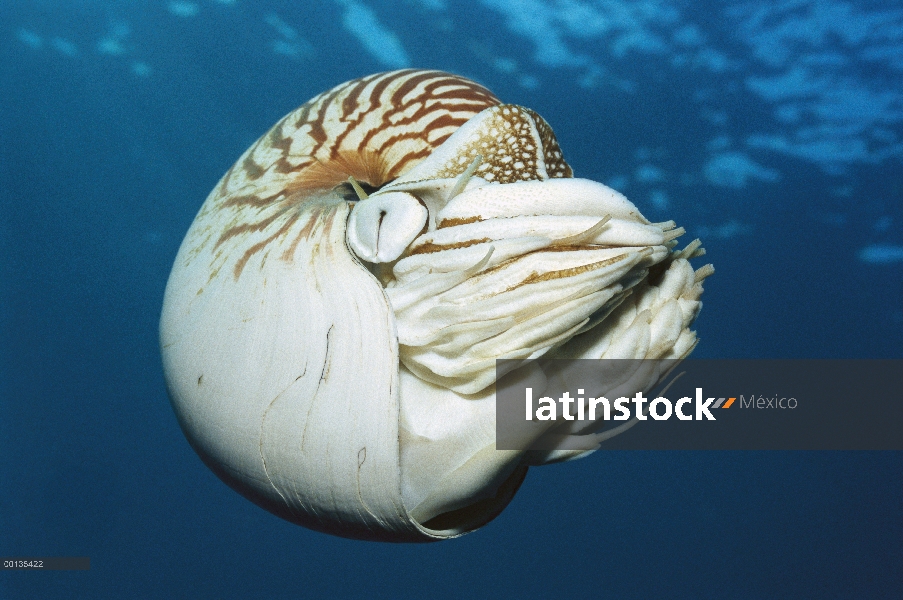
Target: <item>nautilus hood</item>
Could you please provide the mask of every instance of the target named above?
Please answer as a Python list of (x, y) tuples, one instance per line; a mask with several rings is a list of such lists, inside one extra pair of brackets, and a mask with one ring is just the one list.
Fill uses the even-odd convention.
[(207, 198), (180, 248), (167, 286), (161, 322), (163, 364), (172, 404), (187, 439), (205, 463), (226, 483), (263, 508), (300, 525), (339, 536), (382, 541), (431, 541), (460, 535), (489, 523), (510, 502), (531, 466), (567, 459), (582, 453), (500, 451), (495, 448), (495, 365), (498, 358), (534, 359), (541, 356), (684, 358), (697, 343), (690, 327), (700, 307), (701, 284), (712, 267), (692, 268), (687, 260), (702, 253), (697, 241), (678, 251), (675, 240), (684, 232), (672, 222), (650, 223), (630, 201), (604, 185), (574, 177), (548, 124), (530, 109), (503, 103), (473, 81), (436, 71), (405, 70), (369, 76), (332, 88), (285, 117), (243, 154)]

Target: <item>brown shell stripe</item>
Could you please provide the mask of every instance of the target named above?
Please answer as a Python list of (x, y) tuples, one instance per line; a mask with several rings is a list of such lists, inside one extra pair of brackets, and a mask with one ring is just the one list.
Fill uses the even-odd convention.
[[(229, 224), (224, 228), (199, 228), (196, 249), (213, 241), (215, 255), (212, 271), (217, 271), (229, 255), (236, 259), (232, 272), (237, 279), (253, 255), (266, 249), (271, 242), (285, 235), (299, 236), (282, 255), (289, 260), (298, 242), (314, 230), (317, 210), (298, 210), (301, 206), (351, 177), (377, 187), (399, 176), (425, 158), (470, 118), (499, 101), (489, 90), (470, 80), (443, 72), (411, 69), (373, 75), (345, 83), (317, 96), (285, 117), (246, 151), (219, 183), (201, 212), (201, 218), (217, 213), (216, 222)], [(225, 247), (240, 244), (241, 257)], [(299, 217), (306, 220), (303, 226), (295, 227)]]

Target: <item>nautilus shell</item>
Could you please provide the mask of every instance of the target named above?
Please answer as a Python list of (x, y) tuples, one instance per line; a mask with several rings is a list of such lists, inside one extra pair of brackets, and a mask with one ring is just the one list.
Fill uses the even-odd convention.
[(243, 154), (207, 198), (180, 248), (166, 290), (160, 330), (164, 370), (172, 404), (185, 435), (200, 457), (223, 481), (260, 506), (294, 523), (340, 536), (384, 541), (429, 541), (457, 536), (485, 525), (509, 504), (530, 467), (583, 455), (585, 451), (504, 451), (495, 449), (495, 365), (498, 358), (573, 357), (684, 358), (697, 340), (690, 327), (700, 307), (701, 281), (713, 271), (709, 265), (694, 271), (687, 260), (702, 253), (697, 241), (678, 251), (675, 239), (684, 232), (672, 223), (650, 223), (629, 200), (602, 184), (574, 178), (549, 125), (531, 109), (501, 103), (489, 90), (467, 79), (436, 71), (406, 70), (369, 76), (334, 87), (285, 117)]

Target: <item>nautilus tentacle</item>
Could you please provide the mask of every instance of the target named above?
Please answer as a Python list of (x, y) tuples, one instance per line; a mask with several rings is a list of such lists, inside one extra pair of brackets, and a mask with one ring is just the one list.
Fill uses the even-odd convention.
[(485, 525), (509, 503), (530, 466), (586, 454), (564, 446), (551, 452), (495, 450), (495, 365), (498, 358), (532, 359), (545, 354), (573, 357), (684, 357), (697, 340), (689, 328), (698, 311), (701, 282), (712, 268), (692, 269), (687, 260), (701, 253), (696, 242), (677, 252), (675, 239), (684, 232), (672, 223), (650, 223), (628, 199), (598, 183), (574, 178), (547, 123), (530, 109), (501, 103), (488, 90), (469, 80), (436, 71), (407, 70), (369, 76), (329, 89), (281, 120), (240, 158), (208, 197), (181, 246), (167, 288), (161, 321), (161, 347), (171, 400), (186, 437), (207, 465), (237, 491), (278, 516), (314, 529), (346, 537), (393, 541), (426, 541), (456, 536)]

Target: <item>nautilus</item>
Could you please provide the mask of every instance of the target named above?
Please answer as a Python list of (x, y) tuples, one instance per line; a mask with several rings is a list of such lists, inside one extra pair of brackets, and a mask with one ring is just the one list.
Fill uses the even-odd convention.
[(684, 358), (698, 342), (690, 328), (701, 306), (702, 281), (713, 271), (709, 264), (694, 270), (688, 260), (702, 254), (698, 240), (678, 250), (676, 238), (685, 232), (673, 222), (650, 223), (626, 197), (600, 183), (573, 177), (549, 124), (531, 109), (501, 102), (489, 90), (465, 78), (437, 71), (405, 70), (362, 77), (325, 91), (282, 119), (239, 158), (206, 199), (181, 245), (166, 288), (160, 327), (163, 366), (171, 402), (184, 434), (204, 463), (223, 481), (256, 504), (289, 521), (319, 531), (351, 538), (397, 542), (442, 540), (485, 526), (509, 504), (530, 468), (585, 455), (585, 450), (497, 450), (495, 443), (496, 359), (577, 358)]

